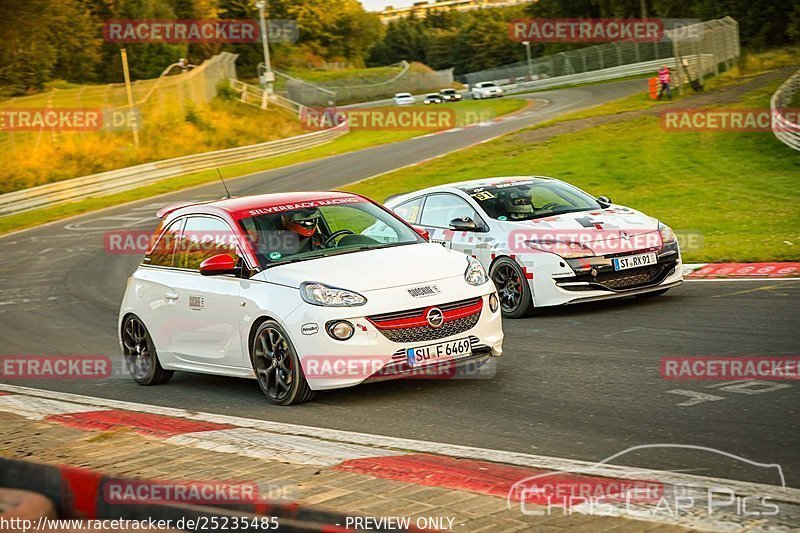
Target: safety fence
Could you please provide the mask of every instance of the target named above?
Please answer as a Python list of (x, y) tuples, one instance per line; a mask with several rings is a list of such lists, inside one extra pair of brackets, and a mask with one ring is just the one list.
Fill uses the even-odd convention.
[(429, 91), (435, 91), (452, 86), (454, 82), (453, 69), (434, 71), (422, 65), (408, 63), (404, 61), (399, 64), (400, 72), (384, 80), (372, 81), (357, 84), (350, 80), (340, 80), (316, 84), (294, 78), (283, 73), (277, 72), (278, 78), (284, 78), (285, 97), (309, 107), (320, 107), (358, 103), (390, 97), (399, 92), (419, 93)]
[[(218, 84), (223, 80), (236, 77), (236, 54), (223, 52), (206, 60), (202, 64), (185, 71), (170, 64), (158, 78), (131, 82), (133, 99), (140, 128), (149, 118), (157, 117), (163, 112), (186, 108), (187, 104), (200, 105), (208, 102), (216, 96)], [(92, 108), (108, 111), (122, 110), (129, 107), (125, 85), (121, 84), (86, 85), (73, 89), (56, 89), (40, 94), (15, 98), (0, 102), (0, 108), (71, 108), (75, 109)], [(58, 144), (63, 136), (91, 136), (93, 132), (64, 132), (54, 128), (44, 128), (34, 132), (8, 130), (0, 132), (0, 149), (7, 150), (38, 148), (44, 143)]]
[(164, 160), (72, 179), (0, 195), (0, 216), (8, 215), (68, 202), (116, 193), (132, 189), (164, 179), (212, 169), (222, 166), (277, 156), (310, 148), (333, 140), (348, 131), (347, 124), (343, 123), (330, 129), (289, 138), (252, 145)]
[(669, 64), (675, 68), (675, 81), (678, 86), (690, 80), (696, 80), (710, 74), (718, 75), (721, 69), (729, 69), (740, 54), (738, 23), (730, 17), (689, 25), (678, 29), (665, 31), (664, 39), (652, 42), (637, 42), (633, 41), (615, 42), (573, 50), (504, 66), (463, 75), (461, 80), (470, 85), (483, 81), (493, 81), (501, 85), (526, 86), (551, 86), (588, 81), (600, 81), (617, 77), (623, 72), (628, 76), (651, 71), (653, 65)]
[(799, 70), (783, 83), (776, 92), (772, 95), (770, 103), (772, 122), (772, 129), (775, 136), (782, 142), (788, 146), (796, 150), (800, 150), (800, 124), (793, 122), (786, 117), (786, 110), (790, 108), (800, 109), (800, 71)]

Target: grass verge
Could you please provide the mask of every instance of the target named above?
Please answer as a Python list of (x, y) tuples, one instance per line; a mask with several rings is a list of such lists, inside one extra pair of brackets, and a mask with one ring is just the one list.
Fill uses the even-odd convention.
[[(800, 173), (800, 155), (778, 141), (768, 132), (739, 133), (717, 132), (665, 132), (658, 116), (645, 116), (624, 121), (587, 127), (578, 131), (554, 136), (543, 142), (529, 140), (520, 132), (419, 165), (351, 185), (347, 189), (381, 200), (390, 195), (449, 182), (491, 176), (516, 175), (547, 175), (563, 179), (594, 194), (610, 196), (615, 202), (639, 209), (662, 220), (679, 232), (700, 234), (702, 243), (697, 248), (684, 250), (684, 260), (688, 262), (790, 260), (800, 259), (800, 192), (797, 187), (797, 177)], [(738, 105), (745, 107), (765, 107), (776, 84), (743, 94)], [(607, 105), (606, 109), (618, 109), (626, 103), (618, 101)]]
[[(214, 169), (176, 177), (132, 190), (119, 193), (7, 216), (0, 217), (0, 234), (18, 230), (104, 208), (196, 186), (215, 181), (219, 179)], [(299, 152), (219, 168), (223, 175), (228, 180), (254, 173), (291, 165), (409, 139), (425, 133), (417, 131), (354, 131), (327, 144)], [(482, 110), (493, 116), (499, 116), (517, 111), (527, 105), (525, 100), (509, 98), (478, 102), (465, 101), (457, 104), (457, 122), (461, 126), (468, 116), (466, 112), (478, 112)]]

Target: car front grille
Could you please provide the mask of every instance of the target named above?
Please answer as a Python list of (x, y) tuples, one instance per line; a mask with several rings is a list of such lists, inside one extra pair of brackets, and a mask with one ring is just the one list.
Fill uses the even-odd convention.
[(598, 275), (597, 281), (607, 287), (614, 289), (623, 289), (646, 284), (650, 282), (658, 276), (663, 269), (663, 265), (651, 265), (647, 266), (605, 274)]
[(436, 340), (459, 334), (469, 330), (475, 326), (479, 320), (480, 312), (470, 316), (457, 319), (447, 322), (437, 329), (430, 326), (420, 326), (398, 329), (388, 329), (380, 330), (383, 335), (388, 339), (394, 342), (403, 343), (412, 343)]
[[(471, 329), (477, 324), (480, 317), (483, 303), (482, 297), (478, 297), (445, 304), (397, 312), (371, 316), (366, 318), (389, 340), (400, 343), (417, 343), (441, 339), (462, 333)], [(425, 320), (426, 313), (434, 306), (443, 311), (444, 321), (440, 327), (431, 327)]]
[(601, 289), (619, 291), (637, 288), (662, 282), (675, 266), (675, 262), (661, 263), (620, 271), (611, 270), (598, 272), (596, 276), (584, 274), (570, 278), (561, 278), (557, 280), (557, 285), (563, 289), (573, 291), (589, 291)]

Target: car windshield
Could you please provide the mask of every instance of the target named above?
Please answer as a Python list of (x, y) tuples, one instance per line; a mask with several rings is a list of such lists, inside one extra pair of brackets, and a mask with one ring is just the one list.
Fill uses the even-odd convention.
[(516, 221), (527, 220), (572, 212), (595, 210), (603, 207), (594, 198), (580, 190), (562, 182), (551, 180), (522, 180), (486, 186), (464, 188), (460, 189), (471, 195), (491, 218), (503, 221)]
[(240, 224), (252, 244), (261, 268), (268, 268), (275, 265), (346, 253), (358, 252), (377, 248), (425, 242), (415, 231), (393, 215), (372, 203), (356, 197), (325, 201), (314, 201), (254, 210), (254, 216), (241, 219)]
[(454, 94), (456, 90), (452, 89), (445, 89), (441, 91), (441, 94), (448, 94), (446, 95)]
[(484, 82), (483, 84), (482, 82), (482, 87), (492, 87), (496, 85), (492, 82)]
[(411, 94), (409, 93), (397, 93), (395, 96), (395, 97), (400, 98), (406, 98), (411, 96)]
[(431, 93), (433, 94), (428, 94), (427, 97), (432, 99), (439, 98), (440, 95), (436, 93)]

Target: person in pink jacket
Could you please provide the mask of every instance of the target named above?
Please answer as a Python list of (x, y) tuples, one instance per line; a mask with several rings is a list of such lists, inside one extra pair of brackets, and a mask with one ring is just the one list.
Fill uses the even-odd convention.
[(665, 64), (658, 72), (658, 77), (660, 85), (660, 91), (659, 89), (658, 99), (662, 99), (661, 98), (664, 92), (666, 92), (667, 96), (670, 100), (672, 99), (671, 88), (670, 89), (671, 79), (671, 73), (668, 67)]

